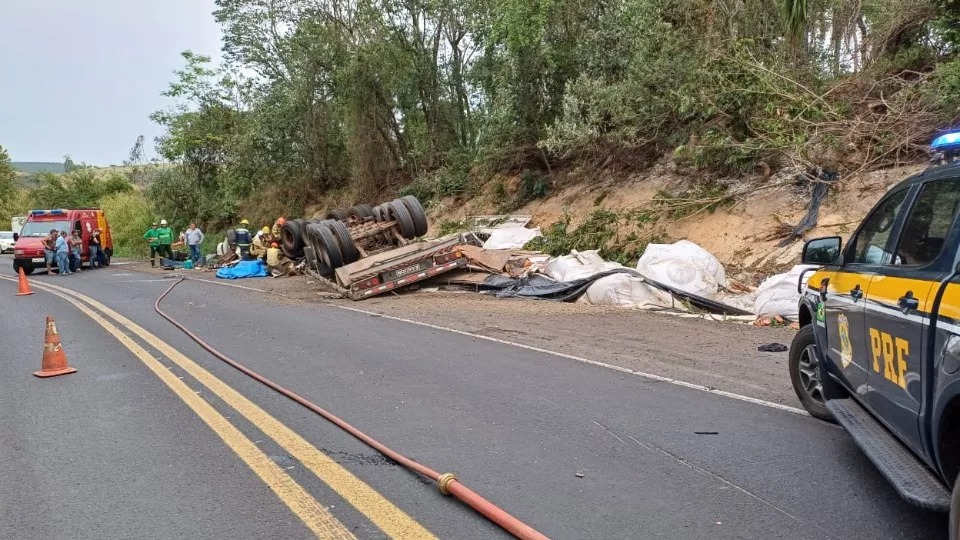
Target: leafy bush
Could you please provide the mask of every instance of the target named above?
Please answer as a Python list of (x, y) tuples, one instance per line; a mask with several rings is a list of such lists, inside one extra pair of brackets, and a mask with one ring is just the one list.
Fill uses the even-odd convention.
[(115, 255), (122, 257), (144, 257), (148, 255), (149, 251), (148, 243), (143, 239), (143, 235), (150, 227), (155, 218), (151, 206), (144, 195), (135, 191), (129, 191), (110, 195), (102, 199), (99, 203), (109, 222), (114, 245)]
[(405, 186), (399, 190), (399, 196), (412, 195), (425, 203), (431, 200), (464, 193), (468, 190), (469, 180), (467, 171), (454, 167), (446, 167), (420, 175), (414, 182)]
[(599, 250), (599, 254), (606, 259), (616, 261), (627, 266), (634, 265), (648, 243), (661, 235), (648, 233), (640, 237), (644, 227), (653, 220), (651, 212), (638, 210), (622, 212), (617, 212), (602, 207), (593, 211), (584, 222), (571, 230), (572, 217), (565, 213), (563, 218), (549, 226), (541, 236), (530, 241), (524, 248), (546, 252), (553, 256), (565, 255), (572, 251)]
[(947, 118), (956, 118), (960, 113), (960, 58), (941, 64), (934, 73), (928, 84), (924, 88), (922, 93), (924, 100), (936, 108)]
[(216, 180), (199, 186), (195, 177), (191, 176), (187, 168), (170, 168), (159, 173), (147, 192), (147, 196), (162, 219), (167, 219), (174, 228), (184, 228), (192, 221), (209, 226), (226, 226), (232, 224), (237, 212), (237, 198), (220, 184), (228, 181), (229, 175), (221, 175)]
[(547, 197), (549, 193), (550, 184), (548, 178), (536, 174), (530, 171), (525, 171), (521, 176), (518, 194), (518, 206), (521, 206), (533, 200), (540, 199)]

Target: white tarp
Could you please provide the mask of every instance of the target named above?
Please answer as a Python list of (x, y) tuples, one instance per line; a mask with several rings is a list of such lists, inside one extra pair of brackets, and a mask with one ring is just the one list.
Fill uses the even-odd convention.
[[(800, 274), (805, 270), (817, 267), (808, 265), (796, 265), (787, 273), (775, 275), (768, 278), (758, 287), (753, 308), (755, 314), (762, 317), (772, 317), (779, 316), (792, 321), (798, 320), (798, 307), (800, 295), (797, 290)], [(804, 282), (809, 278), (812, 272), (808, 272), (804, 277)]]
[(541, 236), (540, 228), (534, 228), (530, 229), (521, 227), (512, 227), (510, 228), (499, 228), (490, 230), (490, 236), (484, 243), (482, 247), (485, 249), (521, 249), (527, 243), (534, 238)]
[[(709, 252), (689, 241), (680, 241), (673, 244), (650, 244), (636, 267), (641, 274), (665, 285), (707, 298), (766, 317), (780, 316), (789, 320), (796, 320), (799, 297), (797, 285), (800, 273), (814, 266), (798, 265), (786, 273), (773, 276), (764, 281), (756, 291), (748, 293), (737, 293), (721, 290), (726, 281), (725, 270), (719, 261)], [(649, 285), (640, 277), (624, 273), (607, 276), (595, 281), (578, 301), (594, 305), (642, 309), (670, 308), (687, 311), (682, 302), (675, 302), (671, 294)], [(621, 264), (603, 259), (596, 250), (579, 252), (575, 250), (568, 255), (552, 258), (542, 271), (557, 282), (567, 282), (589, 277), (602, 272), (623, 268)]]
[(593, 305), (640, 309), (663, 308), (671, 307), (680, 310), (686, 310), (682, 303), (674, 302), (671, 294), (651, 286), (645, 282), (642, 278), (623, 273), (603, 277), (597, 280), (587, 289), (584, 295), (580, 300), (585, 301)]
[(570, 255), (560, 256), (548, 262), (544, 273), (558, 282), (567, 282), (589, 277), (602, 272), (623, 267), (620, 263), (607, 261), (600, 257), (597, 250), (580, 252), (573, 250)]
[(649, 244), (638, 262), (637, 268), (642, 274), (650, 279), (677, 289), (709, 299), (715, 299), (721, 287), (726, 285), (725, 271), (719, 260), (708, 251), (689, 241), (682, 240), (672, 244)]
[[(673, 302), (672, 295), (647, 284), (642, 278), (625, 273), (620, 273), (601, 278), (592, 283), (585, 293), (578, 301), (594, 305), (640, 309), (671, 307), (683, 309), (682, 304)], [(555, 258), (547, 263), (544, 273), (558, 282), (567, 282), (585, 278), (607, 271), (625, 267), (621, 264), (605, 260), (594, 250), (579, 252), (574, 250), (568, 255)]]

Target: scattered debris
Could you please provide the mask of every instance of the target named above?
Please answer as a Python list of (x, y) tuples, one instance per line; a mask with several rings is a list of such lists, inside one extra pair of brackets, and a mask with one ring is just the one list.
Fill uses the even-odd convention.
[(575, 476), (578, 478), (584, 478), (585, 476), (586, 475), (582, 472), (579, 471), (575, 473)]
[(760, 317), (754, 322), (754, 326), (765, 327), (770, 326), (777, 327), (788, 326), (784, 318), (779, 315), (771, 318), (769, 317)]
[(720, 432), (712, 431), (695, 431), (694, 434), (701, 435), (718, 435), (719, 433)]
[[(290, 239), (284, 249), (289, 253), (301, 245), (307, 271), (317, 283), (337, 294), (357, 300), (403, 288), (424, 291), (449, 290), (471, 291), (505, 297), (540, 299), (702, 316), (706, 314), (723, 315), (723, 321), (746, 316), (758, 326), (788, 326), (787, 319), (795, 320), (798, 297), (795, 286), (808, 267), (798, 266), (789, 272), (768, 279), (756, 290), (742, 283), (727, 280), (724, 267), (712, 253), (685, 239), (671, 244), (649, 244), (634, 269), (602, 258), (597, 250), (572, 252), (555, 258), (542, 253), (524, 250), (523, 246), (541, 234), (538, 228), (526, 228), (531, 216), (475, 216), (468, 219), (474, 230), (422, 242), (404, 233), (405, 217), (402, 206), (408, 203), (421, 214), (419, 203), (412, 199), (373, 207), (373, 217), (360, 215), (314, 222), (296, 219), (284, 226), (292, 232), (301, 230), (299, 242)], [(348, 239), (354, 243), (349, 263), (342, 249), (336, 265), (327, 263), (337, 241), (344, 247), (350, 246)], [(324, 230), (342, 233), (336, 239)]]
[(771, 343), (759, 346), (758, 346), (757, 350), (761, 352), (772, 352), (777, 353), (782, 352), (786, 352), (790, 349), (787, 346), (779, 343)]

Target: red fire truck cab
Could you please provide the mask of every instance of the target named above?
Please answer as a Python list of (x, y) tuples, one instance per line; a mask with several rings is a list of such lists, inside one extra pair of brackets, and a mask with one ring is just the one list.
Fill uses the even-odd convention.
[(42, 240), (51, 230), (66, 231), (70, 234), (75, 230), (79, 231), (83, 240), (81, 255), (81, 262), (89, 262), (89, 247), (88, 243), (93, 231), (98, 228), (101, 232), (101, 245), (106, 257), (106, 264), (108, 264), (113, 253), (113, 245), (109, 225), (103, 211), (99, 209), (85, 208), (79, 209), (32, 210), (28, 215), (26, 222), (16, 239), (13, 266), (14, 272), (18, 272), (21, 267), (26, 274), (30, 274), (36, 269), (46, 267), (45, 255)]

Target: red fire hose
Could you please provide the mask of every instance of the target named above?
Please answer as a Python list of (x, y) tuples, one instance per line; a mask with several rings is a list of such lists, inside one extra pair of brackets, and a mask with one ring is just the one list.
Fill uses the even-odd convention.
[(185, 278), (181, 277), (156, 299), (155, 311), (211, 354), (243, 373), (321, 416), (388, 458), (410, 470), (420, 474), (436, 482), (441, 493), (445, 495), (452, 495), (517, 538), (524, 540), (549, 540), (542, 534), (484, 498), (464, 485), (451, 473), (442, 474), (391, 449), (335, 415), (306, 399), (242, 365), (217, 350), (160, 309), (160, 302)]

